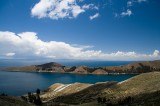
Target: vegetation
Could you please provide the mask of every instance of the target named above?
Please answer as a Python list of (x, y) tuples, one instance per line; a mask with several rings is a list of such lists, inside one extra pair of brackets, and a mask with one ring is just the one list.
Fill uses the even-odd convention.
[(33, 106), (33, 105), (27, 102), (21, 98), (20, 97), (6, 96), (0, 96), (0, 106)]
[[(129, 106), (127, 105), (135, 106), (140, 105), (144, 106), (147, 105), (149, 106), (154, 104), (158, 106), (159, 104), (160, 106), (160, 72), (150, 72), (152, 73), (147, 73), (139, 75), (125, 81), (118, 83), (114, 82), (110, 82), (98, 83), (94, 85), (90, 85), (90, 86), (80, 91), (77, 91), (77, 92), (65, 95), (55, 95), (55, 97), (46, 102), (45, 105), (50, 104), (55, 104), (53, 103), (70, 105), (87, 106), (100, 106), (98, 105), (106, 106), (104, 105), (111, 106)], [(70, 88), (65, 88), (68, 89)]]
[(37, 89), (36, 92), (36, 94), (34, 94), (30, 92), (28, 92), (28, 100), (27, 101), (31, 103), (33, 103), (37, 105), (41, 105), (42, 103), (40, 96), (40, 89)]

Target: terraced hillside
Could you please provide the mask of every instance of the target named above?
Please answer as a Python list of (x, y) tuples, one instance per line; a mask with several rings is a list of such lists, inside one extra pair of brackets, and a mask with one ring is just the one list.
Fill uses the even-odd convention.
[[(60, 95), (56, 94), (51, 100), (51, 97), (47, 103), (46, 101), (46, 104), (59, 103), (77, 105), (81, 105), (83, 106), (83, 104), (92, 106), (93, 104), (96, 105), (100, 105), (98, 104), (97, 103), (97, 98), (99, 97), (104, 98), (104, 96), (107, 100), (111, 100), (109, 102), (116, 105), (119, 105), (120, 101), (123, 102), (128, 97), (134, 98), (133, 99), (131, 104), (133, 105), (137, 105), (142, 104), (140, 105), (151, 104), (160, 104), (160, 80), (160, 72), (149, 72), (151, 73), (147, 73), (139, 75), (122, 82), (117, 83), (115, 82), (110, 82), (98, 83), (94, 85), (87, 85), (89, 86), (79, 91), (67, 93), (64, 95)], [(70, 88), (69, 92), (75, 89), (74, 87), (72, 90)], [(64, 90), (64, 92), (67, 91), (67, 87), (66, 90)], [(62, 91), (60, 94), (63, 92), (63, 90)]]
[(51, 86), (41, 94), (41, 97), (43, 101), (48, 101), (57, 97), (62, 96), (63, 96), (75, 93), (85, 89), (93, 85), (94, 84), (84, 84), (80, 83), (68, 84), (63, 84), (58, 83), (54, 84)]
[[(109, 98), (114, 98), (113, 101), (115, 100), (124, 99), (124, 98), (129, 96), (133, 97), (137, 97), (136, 98), (140, 96), (148, 94), (152, 94), (156, 92), (159, 92), (160, 90), (160, 72), (149, 72), (151, 73), (147, 73), (136, 76), (125, 81), (119, 83), (113, 86), (108, 89), (106, 89), (103, 91), (101, 96), (103, 96)], [(149, 95), (148, 96), (149, 98)], [(150, 98), (151, 100), (151, 97)]]

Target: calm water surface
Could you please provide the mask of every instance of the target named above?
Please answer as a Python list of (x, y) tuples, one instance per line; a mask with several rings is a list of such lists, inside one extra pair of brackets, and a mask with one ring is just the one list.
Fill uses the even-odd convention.
[(136, 75), (88, 75), (70, 74), (50, 73), (29, 72), (0, 72), (0, 93), (4, 92), (5, 93), (9, 95), (13, 95), (17, 96), (25, 94), (28, 92), (32, 92), (39, 88), (42, 90), (46, 89), (47, 88), (51, 85), (55, 83), (61, 83), (66, 84), (78, 82), (85, 83), (91, 83), (93, 84), (97, 82), (112, 81), (122, 81), (132, 77)]

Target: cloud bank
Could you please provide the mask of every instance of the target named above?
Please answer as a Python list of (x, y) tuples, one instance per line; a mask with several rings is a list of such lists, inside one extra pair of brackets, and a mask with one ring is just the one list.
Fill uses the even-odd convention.
[(32, 58), (30, 59), (39, 58), (43, 58), (62, 59), (72, 59), (91, 60), (97, 60), (95, 59), (104, 60), (151, 60), (160, 59), (160, 54), (159, 50), (155, 50), (152, 54), (143, 54), (137, 53), (133, 51), (129, 52), (124, 52), (120, 51), (112, 53), (105, 53), (100, 50), (95, 50), (89, 46), (77, 46), (79, 45), (74, 46), (74, 45), (63, 42), (51, 41), (44, 41), (38, 38), (37, 33), (33, 32), (24, 32), (17, 34), (13, 33), (15, 32), (4, 31), (0, 31), (0, 58), (5, 58), (7, 59), (8, 57), (17, 58)]

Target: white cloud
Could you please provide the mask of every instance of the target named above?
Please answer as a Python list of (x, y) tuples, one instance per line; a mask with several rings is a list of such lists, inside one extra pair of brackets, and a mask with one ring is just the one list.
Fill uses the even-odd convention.
[(5, 54), (7, 57), (11, 57), (15, 55), (15, 53), (7, 53)]
[(86, 4), (81, 7), (86, 10), (87, 9), (93, 9), (98, 10), (99, 8), (93, 4)]
[(121, 16), (125, 17), (123, 16), (131, 16), (132, 15), (132, 11), (129, 9), (128, 8), (126, 12), (122, 12), (121, 15)]
[(117, 4), (112, 2), (117, 2), (115, 1), (109, 0), (105, 2), (106, 1), (102, 1), (105, 3), (102, 5), (101, 5), (97, 3), (93, 3), (87, 4), (83, 2), (85, 0), (40, 0), (39, 2), (35, 4), (31, 10), (31, 14), (33, 17), (44, 18), (49, 18), (54, 20), (63, 19), (65, 18), (72, 19), (77, 17), (81, 14), (86, 12), (90, 10), (99, 12), (99, 8), (103, 8), (104, 9), (104, 4), (108, 3), (105, 6), (108, 6), (112, 8), (112, 10), (121, 10), (122, 7), (128, 9), (126, 12), (119, 13), (118, 11), (114, 11), (113, 13), (118, 13), (118, 16), (128, 16), (132, 15), (132, 12), (129, 7), (134, 6), (134, 4), (139, 3), (146, 2), (149, 0), (127, 0), (126, 2), (127, 6), (125, 5), (120, 6), (120, 8), (114, 7), (114, 4)]
[[(43, 18), (47, 17), (55, 20), (66, 18), (73, 19), (71, 18), (76, 18), (79, 14), (84, 13), (86, 10), (91, 9), (98, 9), (98, 7), (93, 4), (87, 4), (80, 6), (76, 0), (41, 0), (32, 8), (31, 12), (32, 16), (35, 16), (39, 18)], [(83, 1), (78, 1), (81, 2)]]
[(33, 16), (38, 16), (36, 17), (41, 18), (48, 17), (52, 19), (67, 18), (74, 18), (76, 17), (81, 13), (85, 12), (84, 8), (83, 10), (78, 4), (77, 6), (76, 0), (40, 0), (40, 2), (38, 3), (33, 7), (31, 12)]
[(29, 58), (31, 57), (32, 59), (37, 58), (44, 58), (63, 59), (81, 59), (83, 60), (88, 59), (92, 59), (111, 60), (149, 60), (160, 59), (160, 54), (159, 50), (155, 50), (152, 54), (142, 54), (134, 52), (135, 51), (129, 52), (124, 52), (120, 51), (112, 53), (105, 53), (100, 50), (92, 50), (94, 49), (90, 46), (78, 45), (74, 45), (63, 42), (51, 41), (46, 42), (38, 38), (37, 33), (33, 32), (25, 32), (18, 34), (16, 34), (12, 32), (7, 32), (9, 31), (4, 32), (0, 31), (0, 57), (6, 58), (10, 56), (15, 56), (12, 58), (25, 58), (23, 57)]
[(97, 13), (94, 15), (89, 17), (90, 19), (91, 20), (92, 20), (99, 17), (99, 13)]
[[(132, 8), (136, 5), (135, 4), (139, 3), (139, 4), (143, 2), (147, 2), (149, 0), (129, 0), (125, 3), (128, 5), (124, 6), (123, 5), (123, 10), (125, 7), (127, 10), (128, 11), (124, 11), (120, 13), (116, 11), (115, 10), (113, 14), (115, 18), (118, 18), (126, 16), (131, 16), (133, 14), (130, 8), (131, 6)], [(113, 6), (112, 8), (114, 8)], [(121, 7), (121, 8), (122, 8), (122, 7)]]
[(156, 50), (155, 50), (152, 56), (156, 56), (154, 57), (160, 56), (160, 51)]
[(131, 1), (127, 1), (127, 5), (128, 7), (133, 6), (134, 2), (135, 3), (147, 2), (147, 0), (129, 0)]
[(137, 2), (141, 3), (142, 2), (146, 2), (148, 0), (137, 0)]
[(133, 5), (133, 2), (132, 1), (128, 1), (127, 4), (128, 8), (129, 7)]

